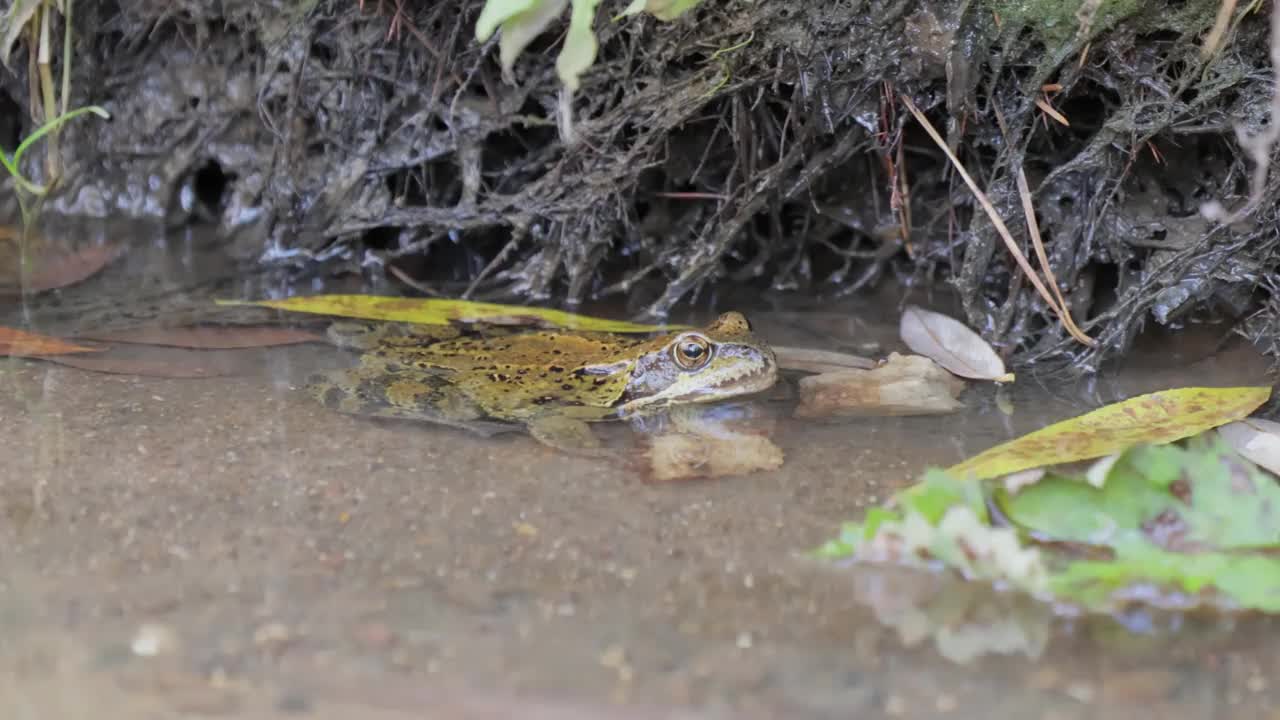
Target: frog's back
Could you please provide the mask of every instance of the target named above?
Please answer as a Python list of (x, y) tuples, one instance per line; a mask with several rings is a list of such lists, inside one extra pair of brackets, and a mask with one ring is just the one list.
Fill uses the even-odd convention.
[(412, 355), (412, 364), (421, 369), (452, 372), (455, 384), (493, 417), (508, 420), (520, 420), (547, 414), (566, 407), (612, 408), (626, 389), (629, 349), (645, 344), (646, 338), (592, 333), (537, 331), (495, 338), (469, 337), (428, 345)]

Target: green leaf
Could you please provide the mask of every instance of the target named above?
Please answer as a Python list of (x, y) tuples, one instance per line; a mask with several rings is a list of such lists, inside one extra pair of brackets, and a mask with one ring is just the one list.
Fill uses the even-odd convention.
[(839, 538), (823, 545), (815, 552), (819, 557), (852, 559), (865, 562), (916, 565), (939, 562), (971, 579), (1000, 580), (1031, 593), (1043, 592), (1048, 576), (1036, 549), (1022, 547), (1013, 530), (991, 527), (987, 521), (985, 501), (977, 484), (957, 480), (936, 469), (927, 474), (923, 481), (896, 496), (894, 502), (901, 510), (872, 509), (863, 523), (846, 523)]
[(593, 64), (597, 53), (598, 45), (593, 29), (596, 7), (600, 0), (571, 0), (570, 26), (556, 64), (558, 74), (566, 89), (572, 93), (578, 89), (581, 75)]
[(1017, 525), (1054, 540), (1118, 547), (1144, 545), (1170, 551), (1194, 552), (1280, 547), (1280, 483), (1236, 455), (1220, 442), (1197, 442), (1186, 448), (1174, 446), (1146, 446), (1133, 449), (1116, 463), (1104, 488), (1093, 488), (1076, 477), (1050, 475), (1013, 496), (998, 490), (996, 498), (1006, 516)]
[(633, 16), (643, 11), (648, 12), (658, 19), (664, 21), (673, 21), (700, 4), (703, 0), (633, 0), (619, 16)]
[[(1148, 591), (1142, 596), (1153, 605), (1171, 608), (1194, 608), (1207, 599), (1218, 599), (1229, 608), (1280, 612), (1280, 558), (1266, 555), (1237, 555), (1225, 553), (1212, 553), (1193, 555), (1166, 552), (1147, 547), (1137, 546), (1129, 548), (1113, 561), (1075, 561), (1051, 579), (1050, 588), (1055, 595), (1071, 599), (1077, 604), (1097, 610), (1111, 610), (1117, 605), (1116, 595), (1132, 587), (1157, 585), (1166, 589), (1164, 595)], [(1169, 588), (1186, 595), (1180, 597), (1168, 594)]]
[(645, 9), (661, 21), (673, 21), (700, 4), (703, 0), (648, 0)]
[(546, 0), (487, 0), (477, 21), (476, 28), (476, 37), (478, 42), (486, 42), (501, 25), (509, 19), (528, 11), (536, 4), (544, 2)]
[(11, 51), (18, 39), (39, 8), (42, 0), (15, 0), (7, 13), (0, 21), (0, 62), (8, 68)]
[(20, 143), (13, 154), (12, 160), (15, 166), (19, 163), (23, 154), (36, 142), (70, 120), (85, 114), (91, 113), (108, 120), (110, 116), (105, 109), (95, 105), (78, 108), (62, 114), (42, 125)]
[(531, 8), (508, 19), (502, 24), (502, 34), (499, 42), (501, 67), (505, 77), (510, 79), (515, 61), (527, 46), (551, 24), (565, 9), (569, 0), (537, 0)]
[[(941, 471), (931, 471), (917, 484), (894, 496), (892, 509), (869, 510), (863, 523), (845, 524), (839, 536), (818, 550), (821, 557), (912, 566), (936, 562), (970, 580), (1002, 581), (1038, 597), (1089, 612), (1112, 613), (1137, 603), (1172, 609), (1213, 608), (1222, 611), (1257, 610), (1280, 613), (1280, 483), (1229, 448), (1214, 432), (1178, 444), (1142, 445), (1121, 453), (1111, 466), (1105, 483), (1096, 488), (1087, 481), (1088, 468), (1050, 470), (1040, 481), (1013, 494), (993, 484), (956, 479)], [(984, 508), (992, 502), (1015, 528), (993, 527)], [(1082, 544), (1093, 547), (1086, 560), (1081, 557)]]

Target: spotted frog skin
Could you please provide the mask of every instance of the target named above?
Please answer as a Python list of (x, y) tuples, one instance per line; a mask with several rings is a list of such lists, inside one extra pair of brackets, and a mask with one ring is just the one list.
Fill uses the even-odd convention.
[(485, 336), (468, 335), (456, 328), (394, 325), (375, 327), (353, 323), (335, 323), (329, 330), (330, 339), (340, 346), (364, 351), (357, 367), (311, 377), (308, 391), (327, 407), (351, 414), (427, 421), (462, 427), (486, 434), (524, 426), (539, 442), (563, 450), (591, 454), (601, 446), (587, 423), (641, 417), (672, 406), (716, 401), (766, 390), (776, 382), (777, 364), (773, 351), (756, 336), (744, 315), (730, 311), (700, 330), (644, 336), (558, 330), (527, 331)]

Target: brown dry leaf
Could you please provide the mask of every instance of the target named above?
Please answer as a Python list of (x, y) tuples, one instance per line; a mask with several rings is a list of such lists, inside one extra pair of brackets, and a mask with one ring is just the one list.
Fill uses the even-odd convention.
[(76, 345), (57, 338), (45, 336), (5, 327), (0, 327), (0, 355), (19, 357), (43, 357), (68, 354), (97, 352), (102, 349)]
[(1280, 423), (1259, 418), (1248, 418), (1219, 427), (1217, 431), (1226, 443), (1242, 456), (1274, 474), (1280, 475)]
[(900, 324), (900, 337), (910, 349), (933, 360), (956, 375), (973, 379), (1009, 382), (1013, 380), (1012, 374), (1007, 373), (1003, 362), (987, 342), (966, 326), (953, 318), (915, 306), (908, 306), (903, 313)]
[(780, 467), (784, 461), (783, 451), (767, 437), (753, 434), (737, 434), (718, 436), (687, 433), (673, 433), (653, 436), (647, 455), (652, 479), (656, 481), (668, 481), (741, 475), (761, 470), (771, 470)]
[(162, 327), (157, 326), (123, 330), (84, 333), (79, 336), (85, 339), (108, 342), (213, 350), (220, 349), (240, 349), (270, 347), (313, 342), (325, 342), (325, 337), (321, 334), (297, 328), (272, 326)]
[(855, 355), (830, 351), (782, 346), (773, 346), (779, 368), (786, 370), (792, 370), (815, 373), (825, 373), (851, 369), (873, 369), (876, 365), (875, 360)]
[(871, 370), (845, 370), (803, 378), (798, 382), (800, 402), (794, 413), (795, 417), (808, 418), (922, 415), (950, 413), (963, 406), (956, 399), (966, 384), (944, 370), (928, 358), (920, 356), (905, 356), (893, 353), (883, 365)]
[(72, 251), (50, 250), (33, 262), (34, 267), (22, 278), (8, 276), (0, 287), (0, 292), (11, 294), (23, 292), (33, 293), (66, 287), (83, 281), (94, 275), (111, 262), (123, 254), (124, 247), (116, 243), (85, 247)]
[(88, 356), (63, 356), (44, 358), (49, 361), (83, 370), (113, 374), (168, 378), (207, 378), (249, 374), (261, 366), (260, 355), (251, 352), (227, 350), (194, 350), (137, 345), (131, 346), (126, 345)]

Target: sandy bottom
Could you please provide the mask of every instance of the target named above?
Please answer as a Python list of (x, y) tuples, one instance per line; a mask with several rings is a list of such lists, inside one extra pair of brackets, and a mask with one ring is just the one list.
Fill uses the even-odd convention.
[(328, 347), (303, 346), (258, 355), (258, 373), (228, 379), (168, 380), (106, 375), (22, 360), (0, 364), (0, 713), (8, 720), (77, 718), (264, 717), (369, 718), (805, 717), (1280, 718), (1280, 632), (1269, 620), (1184, 620), (1176, 627), (1145, 617), (1089, 625), (1053, 619), (1045, 610), (932, 579), (820, 566), (800, 556), (931, 463), (946, 464), (1049, 421), (1137, 392), (1171, 386), (1257, 381), (1266, 364), (1245, 351), (1183, 362), (1160, 351), (1088, 384), (1067, 387), (1020, 381), (1011, 416), (998, 411), (992, 388), (970, 388), (961, 416), (862, 420), (832, 426), (781, 421), (775, 439), (788, 455), (782, 469), (736, 479), (649, 485), (628, 464), (562, 457), (519, 435), (485, 439), (448, 429), (345, 417), (321, 409), (291, 387), (311, 369), (340, 362)]

